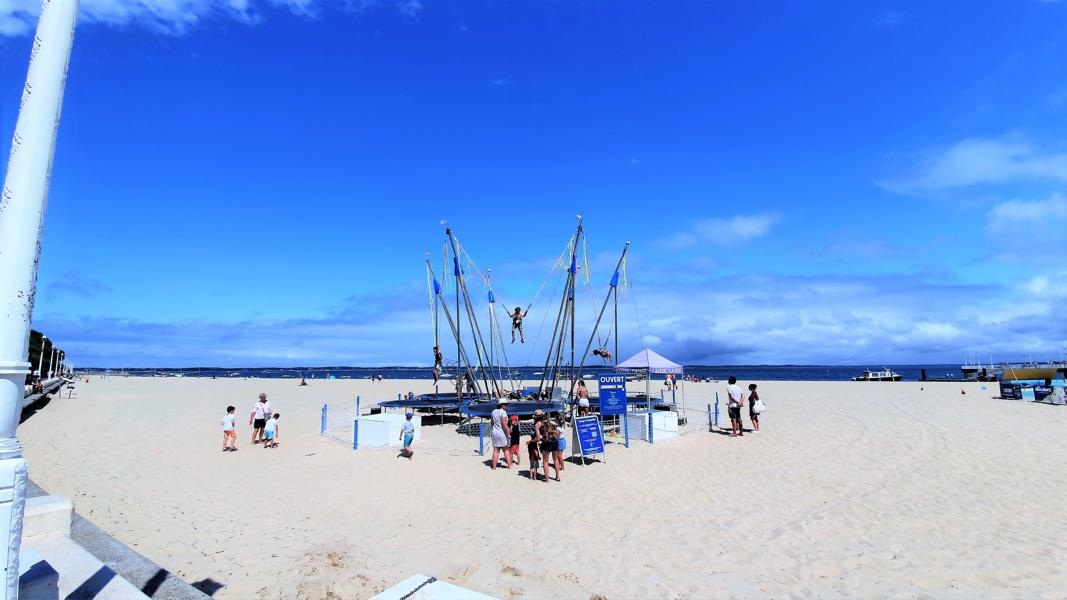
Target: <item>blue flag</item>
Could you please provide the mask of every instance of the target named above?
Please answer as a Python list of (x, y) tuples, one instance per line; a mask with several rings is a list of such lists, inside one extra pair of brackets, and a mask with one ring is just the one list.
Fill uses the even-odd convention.
[(454, 274), (455, 276), (459, 276), (461, 274), (461, 270), (458, 261), (458, 257), (453, 257), (454, 267)]
[(488, 293), (488, 301), (491, 303), (495, 303), (495, 296), (492, 290), (490, 289)]
[(572, 255), (572, 259), (571, 264), (569, 268), (569, 272), (573, 274), (574, 273), (576, 273), (576, 255)]
[(617, 270), (613, 275), (611, 279), (610, 286), (613, 287), (617, 287), (619, 278), (619, 271)]
[(441, 287), (438, 281), (434, 277), (433, 281), (433, 285), (434, 291), (435, 294), (440, 295), (441, 293)]

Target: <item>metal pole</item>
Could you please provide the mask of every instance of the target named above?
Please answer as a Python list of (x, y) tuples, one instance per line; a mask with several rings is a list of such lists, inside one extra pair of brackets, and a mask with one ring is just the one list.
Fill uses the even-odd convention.
[[(652, 434), (652, 421), (653, 411), (650, 380), (651, 382), (651, 372), (649, 368), (646, 372), (646, 396), (648, 411), (648, 416), (649, 444), (653, 443)], [(647, 359), (647, 352), (646, 357)]]
[(617, 286), (612, 286), (614, 299), (614, 343), (613, 366), (618, 366), (618, 355), (619, 351), (618, 346), (618, 288)]
[(55, 368), (54, 361), (56, 352), (56, 348), (54, 344), (53, 344), (50, 352), (49, 361), (48, 378), (51, 378), (54, 371), (54, 366)]
[(32, 47), (0, 201), (0, 492), (0, 522), (7, 521), (10, 527), (7, 543), (0, 544), (6, 573), (2, 597), (10, 600), (18, 597), (19, 559), (27, 481), (27, 465), (16, 433), (22, 406), (25, 378), (31, 367), (27, 361), (28, 341), (36, 291), (37, 272), (51, 172), (78, 7), (78, 0), (58, 1), (45, 0)]

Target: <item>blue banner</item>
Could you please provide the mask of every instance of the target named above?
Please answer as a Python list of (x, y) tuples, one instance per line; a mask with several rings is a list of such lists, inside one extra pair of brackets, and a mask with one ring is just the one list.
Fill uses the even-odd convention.
[(600, 406), (600, 414), (605, 415), (619, 415), (627, 413), (626, 384), (626, 374), (602, 373), (598, 375), (598, 382)]
[(603, 434), (601, 424), (599, 417), (593, 416), (587, 416), (585, 417), (577, 417), (574, 425), (580, 451), (583, 456), (604, 453), (604, 445)]

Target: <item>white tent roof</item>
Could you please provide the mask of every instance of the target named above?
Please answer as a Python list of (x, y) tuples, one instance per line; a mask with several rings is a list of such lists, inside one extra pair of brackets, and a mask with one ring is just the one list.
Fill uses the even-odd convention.
[(683, 373), (683, 367), (680, 365), (669, 360), (648, 348), (646, 348), (625, 361), (617, 365), (616, 369), (620, 371), (645, 371), (656, 374), (679, 374)]

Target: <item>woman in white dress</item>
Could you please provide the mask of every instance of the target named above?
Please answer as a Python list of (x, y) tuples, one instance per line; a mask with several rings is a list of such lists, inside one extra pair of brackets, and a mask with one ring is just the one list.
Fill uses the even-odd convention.
[[(508, 462), (508, 450), (510, 443), (510, 427), (508, 423), (508, 416), (506, 412), (506, 407), (508, 403), (507, 398), (503, 398), (498, 401), (497, 407), (491, 414), (491, 436), (493, 445), (492, 462), (492, 469), (496, 470), (500, 454), (503, 454), (506, 462)], [(508, 464), (505, 464), (505, 468), (509, 468)]]

